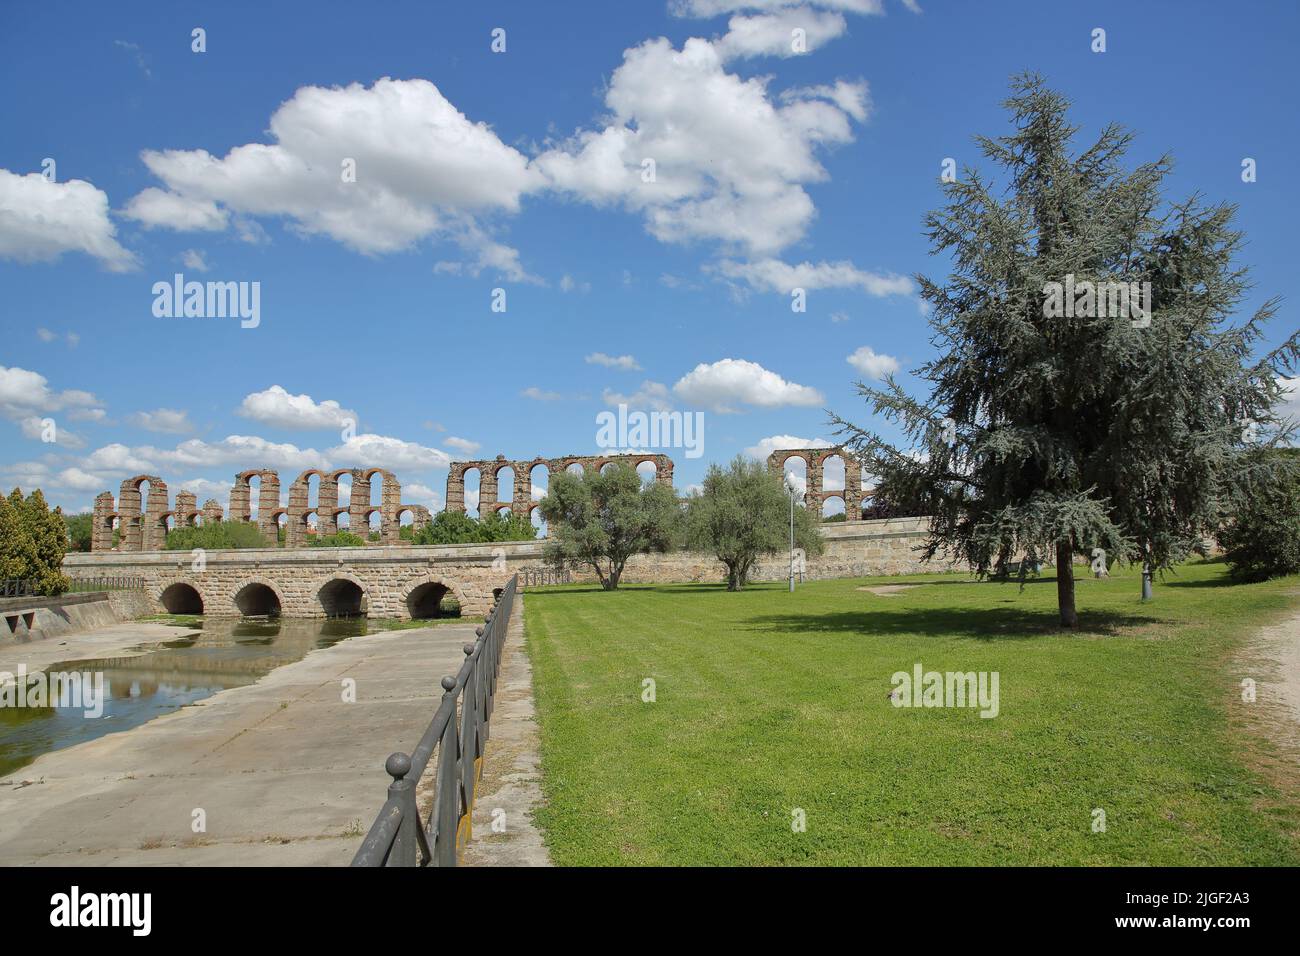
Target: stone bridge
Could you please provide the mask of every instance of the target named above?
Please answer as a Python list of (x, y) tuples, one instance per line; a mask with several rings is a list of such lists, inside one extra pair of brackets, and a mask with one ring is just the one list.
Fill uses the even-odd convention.
[[(211, 550), (196, 554), (186, 551), (119, 551), (67, 554), (62, 568), (71, 578), (138, 577), (144, 579), (144, 597), (155, 611), (235, 616), (279, 613), (293, 618), (364, 614), (377, 618), (422, 619), (447, 613), (454, 598), (465, 618), (485, 617), (499, 591), (517, 570), (542, 567), (543, 540), (489, 544), (429, 546), (410, 545), (333, 548)], [(913, 549), (924, 540), (927, 519), (905, 518), (823, 524), (821, 531), (826, 544), (825, 554), (808, 558), (801, 574), (812, 579), (910, 573), (927, 570)], [(718, 582), (725, 579), (725, 569), (711, 554), (676, 552), (663, 555), (635, 555), (629, 562), (623, 579), (628, 583)], [(754, 581), (781, 581), (789, 574), (790, 558), (785, 552), (762, 560), (751, 575)], [(591, 568), (574, 568), (575, 581), (595, 581)]]
[(338, 548), (208, 550), (203, 552), (161, 551), (74, 553), (65, 556), (64, 571), (75, 580), (123, 576), (143, 578), (146, 595), (157, 611), (222, 616), (280, 614), (290, 617), (322, 617), (364, 614), (378, 618), (417, 619), (441, 616), (450, 610), (453, 598), (466, 618), (484, 618), (494, 601), (495, 595), (520, 567), (541, 567), (541, 541), (487, 545), (413, 546), (409, 545)]

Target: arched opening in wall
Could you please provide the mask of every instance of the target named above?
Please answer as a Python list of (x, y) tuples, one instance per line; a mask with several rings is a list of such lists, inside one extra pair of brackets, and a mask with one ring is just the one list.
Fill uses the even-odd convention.
[(479, 468), (468, 468), (464, 473), (464, 501), (466, 513), (474, 518), (479, 516), (481, 476)]
[(350, 513), (346, 510), (340, 510), (335, 517), (336, 527), (339, 532), (350, 531)]
[(368, 540), (375, 541), (381, 540), (383, 531), (383, 516), (381, 511), (377, 509), (372, 509), (367, 516), (368, 534)]
[(120, 542), (122, 525), (119, 517), (114, 517), (108, 520), (107, 525), (111, 538), (111, 549), (117, 549)]
[(201, 615), (204, 611), (202, 597), (194, 587), (185, 583), (178, 582), (167, 587), (160, 596), (160, 602), (168, 614), (182, 614)]
[(369, 477), (369, 486), (370, 496), (367, 504), (376, 507), (381, 507), (383, 500), (383, 490), (384, 476), (382, 472), (378, 471), (373, 471)]
[(547, 525), (541, 514), (539, 507), (535, 506), (529, 512), (530, 521), (537, 531), (538, 537), (547, 537)]
[[(515, 477), (513, 466), (503, 466), (496, 469), (497, 489), (497, 501), (508, 503), (513, 500)], [(501, 509), (493, 509), (498, 511)]]
[(573, 462), (565, 467), (565, 471), (578, 477), (582, 477), (585, 472), (584, 466), (578, 462)]
[(332, 580), (323, 585), (317, 595), (319, 604), (327, 617), (352, 617), (365, 615), (367, 611), (367, 602), (365, 594), (361, 587), (351, 580), (341, 578)]
[(783, 481), (787, 475), (791, 477), (796, 490), (796, 503), (800, 503), (804, 500), (803, 496), (807, 489), (807, 480), (808, 468), (807, 463), (802, 457), (794, 456), (786, 459), (782, 466), (782, 475)]
[(191, 520), (191, 525), (194, 527), (202, 527), (204, 523), (202, 513), (197, 513)]
[(654, 483), (657, 477), (657, 467), (654, 462), (647, 461), (643, 461), (636, 466), (636, 471), (641, 480), (643, 485), (650, 485)]
[(150, 532), (147, 512), (150, 484), (146, 479), (136, 485), (139, 495), (139, 513), (127, 516), (128, 520), (139, 529), (140, 541), (140, 548), (148, 549)]
[(834, 495), (825, 498), (822, 504), (822, 520), (840, 522), (846, 520), (844, 497)]
[(286, 513), (282, 511), (273, 517), (275, 517), (277, 532), (277, 543), (282, 544), (286, 543), (288, 523), (288, 517)]
[(427, 619), (447, 617), (459, 617), (461, 612), (460, 606), (454, 595), (447, 586), (437, 582), (427, 582), (416, 587), (408, 596), (406, 602), (408, 611), (412, 619)]
[(507, 505), (499, 505), (495, 512), (498, 518), (502, 520), (508, 520), (512, 512), (512, 508)]
[(544, 464), (536, 464), (529, 471), (530, 493), (530, 500), (537, 502), (545, 497), (549, 479), (549, 467)]
[(602, 475), (607, 474), (617, 469), (617, 462), (607, 462), (601, 466), (599, 470)]
[(844, 459), (838, 455), (831, 455), (822, 460), (822, 491), (827, 492), (844, 492), (846, 485), (846, 471)]
[(274, 590), (265, 584), (254, 582), (245, 586), (235, 595), (234, 602), (237, 610), (244, 617), (279, 616), (281, 612), (280, 601)]
[(396, 517), (398, 528), (399, 540), (404, 541), (408, 541), (412, 539), (414, 534), (414, 512), (410, 509), (404, 508), (399, 511)]
[(242, 516), (233, 516), (238, 520), (246, 520), (250, 522), (256, 524), (260, 513), (261, 477), (255, 474), (248, 477), (247, 484), (249, 491), (249, 515), (247, 519)]
[(306, 508), (311, 509), (319, 508), (320, 503), (320, 492), (321, 478), (319, 474), (312, 473), (308, 475), (306, 482)]

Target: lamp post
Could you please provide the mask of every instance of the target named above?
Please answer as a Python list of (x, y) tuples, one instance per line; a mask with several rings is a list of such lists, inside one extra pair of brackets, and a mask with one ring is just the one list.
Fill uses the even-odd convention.
[(793, 472), (787, 472), (785, 476), (785, 483), (790, 499), (790, 555), (789, 588), (790, 592), (795, 591), (795, 551), (794, 528), (794, 511), (797, 488)]

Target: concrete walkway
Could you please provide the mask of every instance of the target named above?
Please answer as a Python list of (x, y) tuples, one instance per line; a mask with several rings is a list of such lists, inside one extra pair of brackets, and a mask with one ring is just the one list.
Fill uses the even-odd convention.
[[(388, 779), (383, 770), (384, 759), (394, 750), (411, 750), (433, 716), (440, 677), (456, 671), (464, 659), (461, 645), (474, 639), (473, 623), (375, 634), (346, 640), (276, 669), (253, 685), (229, 689), (134, 729), (49, 754), (0, 781), (0, 865), (347, 865), (385, 798)], [(114, 636), (97, 633), (80, 657), (102, 656)], [(344, 679), (356, 680), (356, 702), (344, 702)], [(193, 832), (198, 810), (206, 818), (206, 832)], [(71, 659), (70, 640), (52, 660)], [(487, 754), (492, 761), (495, 735)]]

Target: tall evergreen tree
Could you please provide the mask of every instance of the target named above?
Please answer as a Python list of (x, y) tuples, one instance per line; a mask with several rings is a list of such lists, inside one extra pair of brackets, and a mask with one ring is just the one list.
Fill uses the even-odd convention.
[(36, 488), (23, 502), (20, 509), (26, 529), (33, 546), (33, 563), (30, 576), (35, 580), (37, 593), (48, 595), (62, 594), (70, 585), (70, 581), (62, 571), (62, 562), (67, 550), (67, 529), (60, 509), (50, 510), (41, 490)]
[(1014, 556), (1055, 554), (1060, 623), (1077, 625), (1072, 559), (1095, 550), (1140, 563), (1149, 571), (1169, 568), (1217, 526), (1239, 483), (1259, 479), (1274, 459), (1243, 454), (1256, 439), (1277, 440), (1286, 430), (1273, 411), (1283, 394), (1276, 377), (1300, 358), (1300, 332), (1261, 356), (1256, 354), (1275, 301), (1237, 325), (1229, 319), (1248, 289), (1245, 270), (1232, 264), (1241, 242), (1229, 204), (1164, 203), (1160, 187), (1172, 165), (1167, 156), (1126, 171), (1122, 164), (1133, 134), (1108, 125), (1092, 145), (1075, 155), (1067, 101), (1032, 74), (1015, 79), (1008, 102), (1014, 130), (999, 139), (976, 138), (982, 153), (1007, 173), (1005, 195), (974, 169), (942, 187), (949, 202), (924, 220), (935, 253), (950, 256), (953, 272), (943, 285), (918, 275), (938, 356), (915, 372), (932, 387), (927, 400), (910, 397), (890, 376), (882, 389), (858, 384), (874, 411), (899, 425), (910, 447), (900, 448), (836, 415), (833, 419), (878, 480), (878, 494), (933, 518), (925, 553), (962, 559), (981, 575), (1002, 571)]
[[(32, 576), (32, 570), (35, 566), (35, 546), (27, 529), (23, 514), (21, 492), (17, 489), (8, 497), (0, 496), (0, 580), (29, 580)], [(15, 498), (19, 506), (14, 506)]]

